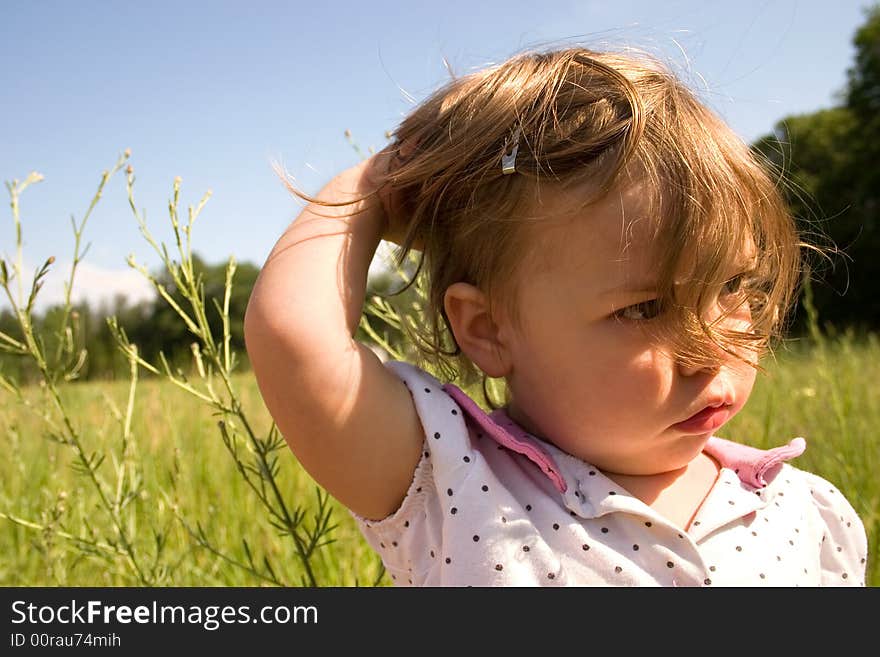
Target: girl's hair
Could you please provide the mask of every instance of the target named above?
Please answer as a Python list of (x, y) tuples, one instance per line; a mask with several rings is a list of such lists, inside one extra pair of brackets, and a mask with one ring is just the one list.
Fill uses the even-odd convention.
[[(451, 80), (412, 111), (392, 134), (398, 144), (415, 143), (414, 153), (388, 174), (386, 182), (405, 206), (409, 225), (397, 262), (402, 265), (413, 246), (419, 246), (428, 277), (427, 327), (417, 343), (423, 356), (442, 371), (461, 374), (466, 382), (478, 380), (480, 372), (457, 349), (444, 308), (444, 291), (460, 280), (480, 288), (491, 302), (499, 302), (517, 325), (522, 315), (515, 294), (522, 262), (536, 256), (529, 247), (536, 234), (527, 228), (542, 220), (534, 211), (540, 183), (592, 191), (583, 197), (583, 207), (602, 199), (609, 191), (634, 181), (642, 183), (655, 225), (657, 291), (663, 319), (644, 324), (688, 364), (716, 363), (719, 348), (739, 357), (744, 349), (760, 354), (780, 332), (799, 280), (800, 241), (777, 180), (749, 147), (664, 66), (649, 56), (594, 52), (577, 46), (543, 52), (525, 52), (493, 67)], [(750, 305), (753, 323), (748, 331), (731, 331), (703, 318), (729, 277), (748, 268), (733, 306)], [(514, 175), (502, 173), (501, 158), (518, 137)], [(588, 211), (577, 216), (589, 222)]]

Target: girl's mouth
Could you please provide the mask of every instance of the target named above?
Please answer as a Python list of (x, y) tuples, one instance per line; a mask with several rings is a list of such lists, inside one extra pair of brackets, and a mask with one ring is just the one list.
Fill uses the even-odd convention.
[(732, 410), (731, 405), (727, 404), (715, 407), (707, 407), (685, 420), (681, 422), (674, 424), (672, 428), (681, 432), (694, 435), (712, 432), (721, 426), (729, 419), (732, 414)]

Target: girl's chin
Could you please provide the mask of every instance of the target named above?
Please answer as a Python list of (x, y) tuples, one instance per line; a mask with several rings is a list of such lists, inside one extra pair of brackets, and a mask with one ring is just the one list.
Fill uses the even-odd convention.
[(707, 441), (711, 437), (711, 433), (700, 435), (678, 436), (676, 441), (672, 444), (666, 443), (656, 456), (648, 454), (644, 452), (629, 459), (603, 459), (603, 463), (592, 463), (605, 473), (615, 474), (625, 476), (655, 476), (680, 472), (686, 468), (696, 459), (700, 456)]

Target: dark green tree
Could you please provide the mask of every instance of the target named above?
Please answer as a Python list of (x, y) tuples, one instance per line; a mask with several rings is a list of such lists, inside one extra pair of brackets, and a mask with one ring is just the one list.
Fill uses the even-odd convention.
[[(158, 362), (158, 355), (161, 350), (171, 364), (188, 372), (192, 364), (190, 345), (194, 340), (185, 323), (164, 300), (159, 299), (131, 304), (124, 295), (117, 295), (110, 305), (102, 304), (95, 309), (84, 301), (72, 307), (70, 324), (77, 354), (85, 348), (87, 357), (79, 374), (78, 380), (111, 379), (127, 379), (129, 375), (128, 361), (120, 351), (106, 321), (108, 316), (114, 316), (144, 358), (150, 362)], [(230, 347), (237, 352), (242, 368), (249, 367), (244, 346), (243, 329), (244, 314), (250, 294), (260, 269), (251, 263), (238, 263), (231, 287), (229, 307)], [(222, 309), (226, 279), (226, 262), (210, 266), (194, 253), (193, 258), (195, 271), (202, 276), (205, 298), (205, 310), (212, 332), (219, 341), (222, 336), (222, 321), (211, 299), (215, 298)], [(25, 384), (37, 382), (39, 376), (38, 370), (29, 359), (0, 351), (0, 372), (17, 382)], [(55, 351), (59, 324), (64, 313), (61, 306), (51, 306), (41, 313), (35, 313), (33, 317), (35, 333), (45, 340), (51, 354)], [(22, 339), (18, 321), (9, 309), (0, 310), (0, 331), (18, 340)], [(176, 290), (172, 297), (185, 311), (192, 312), (174, 286), (167, 271), (153, 275), (169, 290)], [(146, 370), (142, 376), (151, 376)]]
[[(190, 346), (194, 339), (185, 323), (171, 306), (162, 299), (157, 299), (149, 305), (141, 319), (129, 318), (132, 323), (128, 326), (120, 316), (120, 324), (126, 331), (132, 343), (137, 344), (142, 356), (149, 362), (157, 362), (159, 351), (163, 352), (170, 363), (187, 371), (192, 363)], [(260, 269), (251, 263), (238, 263), (232, 283), (229, 305), (230, 347), (237, 352), (245, 366), (246, 356), (243, 332), (244, 315), (250, 295)], [(215, 299), (222, 309), (224, 299), (227, 263), (209, 265), (194, 252), (193, 266), (196, 276), (201, 278), (204, 288), (205, 313), (212, 333), (218, 341), (222, 342), (223, 322), (211, 298)], [(176, 289), (168, 272), (164, 270), (155, 275), (157, 281), (164, 285), (176, 303), (186, 312), (193, 313), (181, 293)]]
[[(854, 36), (856, 51), (854, 66), (848, 71), (848, 85), (841, 95), (842, 105), (810, 114), (786, 117), (776, 125), (773, 133), (758, 140), (753, 147), (788, 178), (786, 193), (790, 207), (810, 242), (826, 251), (827, 257), (810, 257), (810, 263), (816, 278), (813, 287), (816, 308), (822, 320), (837, 325), (876, 330), (880, 325), (880, 296), (874, 292), (875, 281), (880, 280), (880, 234), (877, 197), (880, 187), (880, 4), (866, 10), (867, 21)], [(805, 312), (795, 314), (795, 329), (803, 325)]]
[(855, 35), (854, 42), (856, 53), (854, 66), (848, 71), (848, 89), (846, 104), (853, 117), (851, 152), (853, 167), (854, 206), (865, 218), (865, 241), (878, 245), (878, 213), (880, 209), (880, 133), (880, 3), (868, 10), (868, 19)]

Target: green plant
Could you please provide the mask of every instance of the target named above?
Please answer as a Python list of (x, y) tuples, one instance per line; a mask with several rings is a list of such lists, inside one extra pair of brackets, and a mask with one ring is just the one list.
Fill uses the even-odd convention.
[[(73, 220), (75, 239), (74, 257), (69, 280), (65, 285), (64, 315), (54, 339), (57, 346), (53, 354), (47, 347), (47, 336), (36, 334), (33, 327), (33, 308), (44, 279), (55, 259), (51, 256), (35, 274), (25, 303), (22, 258), (22, 231), (19, 210), (19, 200), (22, 190), (44, 178), (33, 172), (19, 185), (17, 179), (8, 184), (16, 233), (16, 258), (11, 275), (4, 259), (0, 261), (0, 282), (14, 311), (22, 335), (20, 339), (0, 332), (0, 346), (8, 353), (32, 359), (41, 374), (40, 385), (44, 392), (43, 404), (38, 405), (24, 396), (19, 385), (0, 373), (0, 385), (15, 396), (19, 402), (44, 420), (45, 437), (73, 451), (75, 457), (74, 466), (87, 480), (98, 497), (100, 512), (108, 518), (113, 529), (112, 535), (100, 536), (87, 520), (78, 528), (68, 527), (65, 521), (66, 491), (60, 491), (53, 509), (39, 520), (22, 518), (6, 511), (0, 511), (0, 517), (42, 533), (45, 549), (51, 549), (55, 538), (62, 538), (85, 555), (91, 555), (114, 561), (121, 560), (133, 581), (141, 585), (162, 584), (167, 573), (162, 561), (163, 542), (161, 529), (151, 528), (156, 542), (152, 555), (145, 552), (132, 534), (134, 506), (130, 503), (138, 497), (142, 481), (137, 461), (131, 449), (130, 421), (137, 380), (137, 369), (132, 359), (129, 401), (124, 416), (108, 398), (108, 404), (119, 424), (119, 440), (115, 451), (101, 449), (74, 424), (61, 396), (61, 386), (75, 380), (87, 356), (84, 350), (76, 354), (74, 335), (77, 329), (76, 318), (70, 311), (70, 297), (77, 267), (85, 254), (80, 254), (80, 240), (86, 223), (110, 178), (123, 166), (130, 154), (127, 150), (111, 170), (103, 173), (99, 186), (80, 225)], [(9, 284), (17, 280), (18, 290), (17, 300), (13, 295)], [(110, 454), (112, 468), (102, 468)], [(104, 473), (111, 469), (109, 479)]]
[[(130, 431), (140, 366), (194, 396), (210, 408), (217, 418), (218, 433), (238, 472), (260, 502), (277, 534), (290, 540), (302, 568), (301, 584), (315, 586), (320, 583), (311, 565), (317, 551), (332, 543), (331, 509), (325, 492), (315, 487), (315, 505), (291, 504), (285, 499), (278, 484), (279, 452), (287, 447), (273, 422), (265, 437), (257, 434), (243, 409), (231, 377), (238, 360), (230, 345), (228, 300), (237, 263), (231, 257), (227, 265), (224, 300), (210, 299), (222, 322), (222, 336), (213, 336), (207, 321), (207, 307), (202, 279), (194, 273), (191, 241), (193, 224), (210, 196), (208, 191), (196, 209), (190, 207), (188, 223), (181, 225), (178, 212), (181, 179), (175, 179), (173, 199), (168, 206), (180, 261), (171, 260), (166, 245), (155, 241), (137, 209), (134, 198), (134, 172), (131, 164), (126, 168), (129, 203), (144, 237), (160, 256), (176, 287), (188, 304), (184, 309), (157, 279), (129, 255), (128, 264), (142, 273), (175, 311), (194, 338), (191, 348), (198, 379), (192, 382), (180, 368), (172, 369), (161, 351), (158, 364), (144, 361), (114, 316), (107, 319), (110, 329), (130, 364), (130, 388), (125, 412), (120, 412), (109, 398), (104, 396), (120, 427), (114, 450), (107, 441), (83, 434), (74, 424), (61, 396), (61, 386), (75, 380), (88, 356), (84, 349), (75, 354), (76, 315), (70, 312), (70, 298), (76, 267), (83, 257), (78, 251), (84, 226), (108, 181), (127, 161), (131, 153), (127, 150), (111, 171), (105, 173), (80, 227), (74, 226), (76, 244), (70, 280), (65, 286), (64, 312), (54, 356), (47, 353), (45, 336), (35, 333), (32, 318), (34, 302), (55, 258), (50, 258), (35, 275), (26, 304), (23, 297), (22, 234), (19, 207), (20, 192), (43, 177), (33, 173), (19, 186), (17, 179), (7, 186), (11, 194), (18, 253), (11, 275), (5, 261), (0, 260), (0, 280), (18, 319), (22, 339), (0, 332), (0, 349), (35, 361), (41, 376), (40, 384), (50, 399), (52, 407), (30, 401), (16, 382), (0, 373), (0, 383), (20, 404), (44, 420), (46, 437), (75, 451), (77, 470), (85, 477), (100, 501), (101, 512), (110, 520), (115, 532), (109, 536), (101, 536), (86, 519), (80, 527), (69, 527), (64, 518), (66, 493), (60, 492), (52, 511), (39, 519), (25, 518), (3, 509), (0, 516), (23, 527), (40, 532), (48, 549), (56, 549), (55, 539), (64, 539), (69, 547), (85, 556), (99, 556), (112, 561), (121, 559), (133, 582), (145, 586), (166, 584), (183, 557), (180, 553), (170, 557), (164, 553), (169, 526), (148, 527), (152, 540), (144, 542), (133, 502), (141, 494), (143, 480)], [(261, 581), (284, 586), (269, 556), (255, 557), (246, 538), (241, 538), (245, 559), (236, 559), (214, 544), (202, 523), (192, 524), (178, 512), (174, 472), (170, 473), (173, 494), (165, 493), (165, 502), (198, 545)], [(19, 290), (18, 301), (14, 298), (9, 283), (17, 279)], [(111, 480), (105, 476), (107, 462), (113, 462)]]

